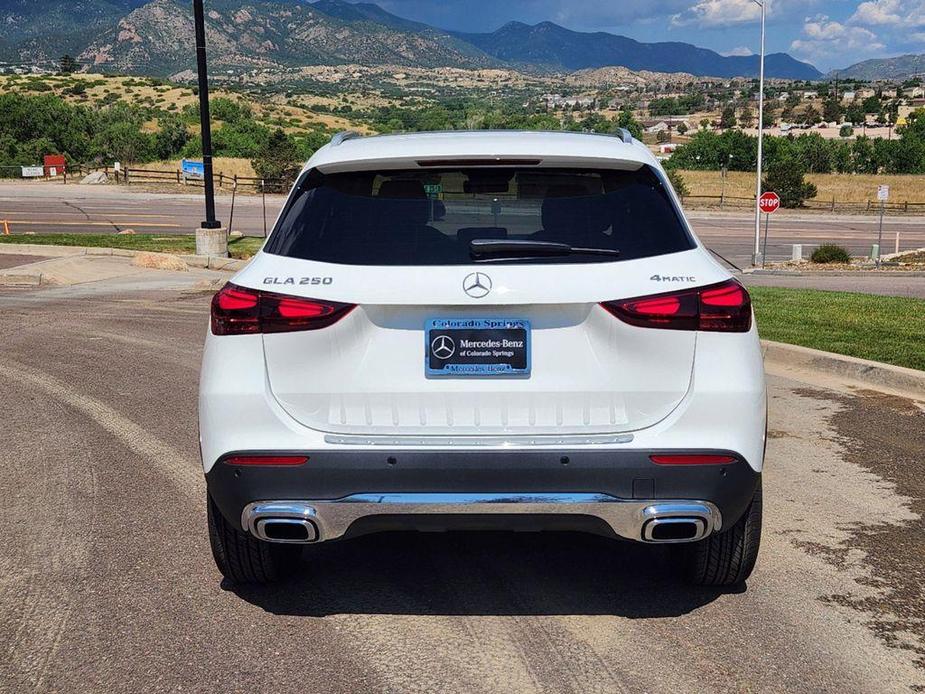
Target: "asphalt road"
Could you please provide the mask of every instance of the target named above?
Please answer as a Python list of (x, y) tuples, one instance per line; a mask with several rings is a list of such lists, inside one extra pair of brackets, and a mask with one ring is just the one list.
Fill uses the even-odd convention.
[(204, 490), (197, 454), (196, 389), (209, 294), (155, 289), (163, 283), (136, 278), (129, 284), (104, 283), (40, 290), (0, 290), (0, 391), (3, 395), (0, 459), (5, 538), (0, 563), (0, 690), (12, 692), (315, 692), (496, 692), (679, 692), (897, 692), (925, 686), (925, 537), (922, 514), (925, 509), (925, 412), (906, 398), (838, 388), (801, 373), (772, 374), (764, 539), (757, 569), (744, 591), (695, 590), (675, 581), (665, 551), (571, 534), (388, 534), (310, 549), (299, 578), (278, 587), (228, 589), (212, 564), (206, 536)]
[[(105, 233), (131, 229), (139, 233), (175, 234), (191, 232), (203, 218), (202, 195), (134, 192), (123, 187), (14, 183), (0, 183), (0, 221), (8, 219), (14, 233), (35, 232)], [(769, 260), (782, 260), (791, 258), (792, 244), (799, 243), (814, 246), (824, 242), (838, 242), (855, 255), (867, 255), (878, 236), (878, 217), (798, 213), (783, 211), (772, 216), (767, 249)], [(743, 268), (750, 261), (754, 242), (754, 218), (750, 213), (691, 210), (689, 217), (698, 235), (710, 247)], [(884, 253), (893, 250), (898, 231), (901, 250), (925, 247), (925, 217), (896, 216), (885, 218), (883, 240)], [(263, 201), (259, 196), (241, 195), (236, 198), (233, 227), (248, 235), (262, 235), (264, 227)], [(271, 229), (284, 200), (283, 196), (266, 196), (266, 225)], [(231, 196), (222, 195), (217, 198), (217, 216), (227, 225), (231, 219)]]

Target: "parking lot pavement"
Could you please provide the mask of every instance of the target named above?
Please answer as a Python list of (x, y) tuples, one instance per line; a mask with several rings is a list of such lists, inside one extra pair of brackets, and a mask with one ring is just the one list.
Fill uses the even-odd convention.
[(715, 692), (764, 691), (897, 692), (925, 686), (925, 537), (922, 514), (925, 509), (925, 414), (920, 403), (870, 391), (832, 390), (809, 375), (771, 373), (770, 430), (765, 486), (765, 532), (758, 567), (745, 590), (726, 592), (685, 587), (672, 578), (669, 552), (572, 534), (392, 534), (310, 548), (299, 578), (272, 588), (224, 588), (209, 554), (196, 437), (196, 388), (209, 294), (187, 290), (126, 291), (99, 284), (68, 288), (0, 293), (0, 392), (3, 396), (0, 474), (6, 539), (0, 561), (0, 686), (4, 691), (368, 691)]

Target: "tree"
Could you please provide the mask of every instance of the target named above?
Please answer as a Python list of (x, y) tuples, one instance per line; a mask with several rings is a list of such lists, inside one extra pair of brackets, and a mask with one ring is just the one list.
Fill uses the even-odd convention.
[(849, 138), (853, 136), (854, 132), (853, 128), (850, 124), (846, 124), (841, 127), (839, 133), (840, 137), (845, 138)]
[(881, 106), (880, 99), (876, 96), (870, 96), (863, 101), (861, 107), (866, 114), (879, 113)]
[(687, 133), (689, 129), (687, 125), (686, 124), (682, 122), (677, 126), (677, 130), (678, 134), (683, 136)]
[(843, 110), (840, 104), (833, 97), (824, 101), (823, 112), (823, 120), (827, 122), (840, 122), (842, 116)]
[(735, 112), (735, 107), (733, 104), (729, 104), (722, 110), (720, 121), (720, 126), (723, 130), (734, 128), (736, 123)]
[(857, 125), (865, 122), (865, 113), (859, 102), (855, 100), (846, 108), (845, 117), (848, 122), (854, 125)]
[(742, 108), (739, 117), (739, 121), (740, 125), (743, 129), (747, 129), (753, 127), (755, 118), (754, 113), (750, 105), (747, 102)]
[(766, 101), (762, 112), (763, 114), (763, 124), (765, 128), (773, 127), (776, 123), (775, 110), (771, 101)]
[(810, 125), (815, 125), (821, 122), (821, 116), (818, 110), (813, 106), (809, 104), (804, 111), (801, 119), (802, 123)]
[(276, 129), (260, 149), (256, 158), (252, 161), (252, 165), (258, 177), (274, 183), (274, 188), (285, 188), (294, 179), (298, 172), (298, 148), (294, 141), (281, 129)]
[(764, 190), (777, 192), (781, 199), (781, 205), (786, 208), (800, 208), (806, 200), (816, 196), (817, 190), (815, 185), (805, 180), (805, 168), (801, 160), (792, 156), (785, 156), (776, 159), (768, 164), (767, 173), (762, 185)]
[(129, 121), (120, 120), (110, 124), (97, 135), (95, 142), (97, 148), (103, 160), (108, 161), (119, 161), (125, 163), (132, 163), (150, 160), (153, 150), (153, 144), (151, 136), (140, 131), (137, 125)]
[(73, 57), (68, 54), (66, 54), (59, 59), (59, 71), (63, 74), (70, 74), (79, 70), (80, 66), (78, 62)]
[(179, 116), (168, 116), (160, 119), (159, 124), (159, 129), (155, 137), (154, 147), (156, 156), (162, 160), (170, 159), (181, 152), (190, 138), (186, 125)]

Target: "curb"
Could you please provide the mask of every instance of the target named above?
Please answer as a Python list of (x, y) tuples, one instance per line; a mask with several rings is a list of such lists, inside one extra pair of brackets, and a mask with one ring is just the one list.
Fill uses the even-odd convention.
[(871, 276), (880, 277), (925, 277), (925, 271), (897, 270), (893, 271), (871, 270), (843, 271), (809, 271), (787, 270), (759, 270), (742, 271), (744, 276), (777, 276), (800, 277), (867, 277)]
[[(47, 257), (94, 256), (112, 256), (133, 258), (138, 254), (144, 254), (182, 259), (191, 267), (231, 272), (236, 272), (244, 268), (249, 261), (211, 256), (183, 255), (126, 249), (76, 246), (60, 246), (36, 244), (5, 244), (0, 244), (0, 253), (15, 253), (29, 255), (37, 255)], [(2, 277), (10, 277), (9, 274)]]
[(40, 274), (0, 274), (0, 286), (5, 287), (34, 287), (42, 284), (43, 276)]
[(876, 387), (884, 387), (908, 393), (925, 401), (925, 371), (907, 368), (823, 351), (800, 346), (761, 340), (762, 354), (766, 360), (790, 368), (805, 368), (855, 380)]

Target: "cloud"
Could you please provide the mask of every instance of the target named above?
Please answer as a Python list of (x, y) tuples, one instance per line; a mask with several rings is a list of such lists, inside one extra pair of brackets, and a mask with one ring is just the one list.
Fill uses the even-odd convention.
[(855, 56), (859, 59), (874, 56), (884, 50), (885, 46), (874, 32), (864, 27), (848, 25), (831, 19), (825, 15), (806, 18), (802, 32), (802, 38), (792, 41), (790, 48), (797, 55), (808, 60), (823, 59), (830, 62), (835, 56)]
[[(671, 19), (672, 26), (683, 26), (693, 24), (703, 27), (720, 27), (755, 21), (760, 18), (760, 7), (752, 0), (699, 0), (693, 6), (683, 12), (674, 15)], [(769, 3), (768, 7), (769, 13), (771, 8)]]
[(859, 4), (849, 22), (856, 25), (900, 27), (913, 27), (925, 25), (925, 0), (912, 1), (908, 0), (869, 0)]
[(737, 56), (749, 56), (753, 55), (753, 51), (747, 47), (741, 46), (725, 51), (720, 51), (720, 55), (728, 57)]

